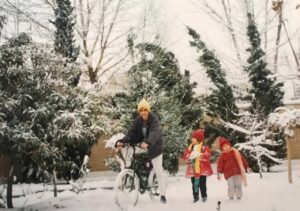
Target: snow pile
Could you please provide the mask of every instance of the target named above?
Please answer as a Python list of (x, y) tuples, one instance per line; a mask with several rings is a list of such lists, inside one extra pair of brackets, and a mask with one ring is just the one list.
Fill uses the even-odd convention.
[(119, 133), (114, 135), (109, 139), (104, 141), (106, 142), (105, 147), (105, 148), (109, 148), (113, 149), (115, 145), (115, 143), (119, 140), (124, 138), (126, 136), (122, 133)]
[(280, 107), (276, 109), (275, 112), (270, 114), (269, 117), (268, 122), (272, 125), (278, 126), (278, 127), (283, 129), (286, 136), (293, 137), (294, 135), (294, 128), (300, 126), (300, 109), (296, 109), (292, 110), (282, 107)]

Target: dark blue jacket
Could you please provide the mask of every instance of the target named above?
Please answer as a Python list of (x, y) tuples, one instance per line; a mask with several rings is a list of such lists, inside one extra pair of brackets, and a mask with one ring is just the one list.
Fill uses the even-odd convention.
[(143, 142), (147, 142), (145, 143), (149, 144), (148, 149), (148, 155), (149, 159), (152, 159), (158, 156), (163, 153), (163, 141), (161, 133), (160, 125), (157, 116), (150, 112), (149, 111), (149, 116), (146, 125), (147, 130), (146, 131), (146, 137), (144, 137), (142, 127), (143, 129), (143, 120), (141, 116), (136, 117), (131, 128), (129, 130), (122, 142), (131, 144), (132, 145), (137, 144)]

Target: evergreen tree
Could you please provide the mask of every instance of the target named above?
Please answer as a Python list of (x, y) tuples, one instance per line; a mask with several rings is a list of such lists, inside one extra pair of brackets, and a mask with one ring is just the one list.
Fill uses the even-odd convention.
[[(243, 121), (242, 124), (251, 131), (255, 128), (255, 130), (251, 136), (247, 137), (247, 143), (243, 143), (243, 145), (250, 145), (245, 148), (245, 152), (250, 162), (255, 164), (253, 167), (261, 172), (262, 170), (262, 166), (266, 166), (268, 170), (272, 166), (279, 163), (279, 159), (284, 155), (280, 149), (284, 147), (283, 137), (278, 136), (273, 136), (272, 139), (276, 142), (271, 144), (267, 143), (269, 137), (259, 135), (261, 134), (255, 131), (262, 131), (266, 130), (267, 120), (268, 115), (274, 111), (278, 107), (282, 105), (283, 93), (280, 89), (283, 85), (282, 83), (276, 83), (276, 81), (268, 77), (272, 73), (266, 68), (267, 64), (264, 58), (265, 54), (261, 47), (261, 39), (252, 15), (248, 13), (248, 22), (247, 33), (250, 43), (250, 47), (246, 50), (251, 53), (247, 61), (249, 65), (245, 68), (249, 76), (249, 79), (252, 85), (250, 92), (251, 95), (247, 98), (251, 100), (250, 110), (252, 118), (249, 116), (247, 121)], [(247, 127), (247, 122), (253, 122), (252, 125), (259, 125), (254, 127)], [(256, 154), (254, 160), (253, 158), (253, 154)], [(257, 151), (253, 153), (253, 149)], [(260, 142), (256, 141), (260, 139)]]
[(208, 76), (216, 88), (212, 90), (212, 94), (209, 95), (206, 100), (207, 106), (208, 114), (213, 117), (219, 117), (225, 121), (232, 121), (237, 118), (235, 114), (238, 112), (237, 106), (235, 105), (235, 101), (232, 89), (227, 82), (225, 78), (225, 73), (222, 69), (221, 64), (219, 60), (216, 56), (213, 51), (209, 50), (205, 44), (200, 38), (200, 35), (196, 31), (191, 28), (187, 27), (189, 35), (193, 38), (193, 41), (190, 41), (190, 45), (196, 48), (198, 52), (202, 52), (198, 60), (205, 69)]
[[(147, 98), (150, 102), (152, 111), (159, 117), (161, 125), (164, 142), (164, 152), (163, 167), (171, 173), (176, 173), (178, 170), (178, 159), (181, 155), (190, 137), (191, 128), (195, 125), (201, 114), (200, 106), (193, 98), (192, 88), (194, 85), (189, 83), (189, 76), (187, 72), (184, 77), (181, 75), (178, 63), (173, 53), (167, 51), (160, 46), (148, 43), (141, 43), (130, 50), (137, 57), (137, 63), (132, 66), (128, 72), (127, 90), (123, 93), (118, 93), (114, 98), (115, 104), (120, 110), (120, 119), (122, 132), (126, 132), (132, 121), (137, 115), (137, 103), (143, 98)], [(183, 115), (188, 111), (194, 113), (194, 116), (187, 116)]]
[(177, 92), (178, 99), (185, 105), (185, 110), (182, 110), (183, 115), (183, 119), (182, 120), (181, 125), (188, 125), (192, 122), (194, 122), (193, 129), (199, 129), (200, 121), (199, 117), (201, 116), (201, 112), (200, 108), (201, 106), (201, 102), (199, 97), (195, 97), (195, 92), (192, 90), (197, 87), (197, 83), (196, 82), (190, 83), (190, 71), (186, 70), (185, 69), (183, 77), (180, 83), (180, 87), (178, 91)]
[[(91, 113), (92, 109), (89, 97), (79, 88), (73, 85), (72, 81), (76, 74), (80, 71), (77, 64), (70, 63), (66, 64), (62, 58), (50, 52), (48, 46), (40, 47), (36, 46), (26, 34), (20, 34), (17, 38), (11, 39), (6, 43), (0, 47), (0, 150), (0, 154), (6, 156), (9, 160), (13, 167), (13, 175), (17, 176), (19, 182), (33, 182), (43, 181), (43, 177), (47, 174), (51, 175), (53, 171), (57, 171), (61, 175), (67, 166), (72, 162), (80, 165), (85, 154), (89, 154), (91, 146), (96, 142), (96, 138), (103, 130), (96, 123)], [(9, 180), (8, 189), (12, 187), (12, 180)], [(8, 206), (13, 206), (11, 201)]]
[(57, 6), (58, 7), (54, 9), (55, 17), (55, 21), (49, 21), (54, 25), (56, 29), (55, 36), (55, 41), (54, 48), (56, 52), (61, 54), (63, 57), (68, 58), (68, 61), (72, 61), (70, 62), (76, 61), (77, 58), (79, 53), (79, 47), (77, 47), (75, 43), (74, 32), (75, 19), (73, 13), (74, 8), (71, 5), (71, 1), (69, 0), (57, 0), (56, 2)]
[(252, 113), (257, 112), (259, 113), (261, 118), (264, 119), (276, 108), (282, 105), (283, 93), (280, 89), (283, 85), (282, 83), (276, 83), (276, 81), (267, 77), (271, 75), (271, 71), (266, 68), (267, 64), (265, 61), (264, 56), (265, 54), (261, 47), (261, 42), (260, 35), (258, 31), (255, 23), (250, 13), (248, 16), (249, 21), (248, 22), (247, 33), (250, 43), (250, 47), (246, 50), (251, 53), (247, 61), (249, 65), (245, 68), (249, 75), (249, 78), (252, 84), (252, 88), (250, 92), (253, 96), (251, 100), (251, 106), (250, 108)]
[[(235, 100), (231, 86), (227, 82), (225, 77), (225, 73), (222, 68), (219, 60), (213, 51), (207, 48), (206, 44), (201, 40), (200, 35), (196, 31), (191, 28), (187, 27), (189, 35), (194, 39), (190, 43), (191, 46), (196, 48), (200, 55), (197, 61), (205, 68), (207, 75), (211, 80), (215, 87), (210, 95), (204, 99), (207, 114), (212, 117), (217, 117), (227, 122), (234, 122), (238, 120), (238, 116), (236, 114), (238, 113), (238, 109), (235, 104)], [(206, 122), (204, 126), (206, 136), (208, 139), (208, 144), (212, 144), (216, 138), (216, 137), (221, 136), (229, 138), (233, 144), (241, 142), (245, 139), (244, 135), (234, 131), (232, 129), (224, 127), (224, 126), (212, 120), (211, 122)]]

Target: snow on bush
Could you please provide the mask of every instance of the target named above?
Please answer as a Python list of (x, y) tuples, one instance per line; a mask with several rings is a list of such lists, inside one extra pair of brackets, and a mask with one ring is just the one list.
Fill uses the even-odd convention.
[(104, 141), (106, 142), (105, 147), (105, 148), (109, 148), (113, 149), (115, 145), (115, 143), (119, 140), (124, 138), (126, 136), (122, 133), (119, 133), (114, 135), (109, 139)]
[(269, 116), (268, 123), (276, 126), (283, 129), (284, 130), (284, 134), (290, 137), (293, 137), (294, 135), (294, 128), (300, 126), (300, 109), (295, 109), (291, 110), (287, 108), (281, 107), (280, 107), (276, 109), (275, 112), (270, 114)]

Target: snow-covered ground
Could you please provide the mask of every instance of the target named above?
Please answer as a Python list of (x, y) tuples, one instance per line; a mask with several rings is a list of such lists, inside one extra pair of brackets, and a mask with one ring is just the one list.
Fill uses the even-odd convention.
[[(221, 201), (221, 211), (300, 211), (300, 160), (296, 160), (292, 162), (293, 168), (293, 184), (288, 183), (287, 167), (285, 163), (272, 169), (273, 173), (263, 173), (263, 179), (260, 179), (258, 174), (254, 173), (248, 174), (248, 187), (244, 188), (244, 197), (240, 200), (229, 200), (227, 197), (227, 185), (224, 179), (219, 182), (214, 174), (207, 180), (208, 194), (208, 201), (204, 203), (200, 201), (196, 203), (192, 203), (191, 185), (190, 180), (184, 177), (183, 171), (181, 171), (175, 176), (168, 176), (167, 204), (161, 204), (158, 199), (152, 202), (147, 194), (140, 195), (138, 203), (135, 207), (129, 208), (129, 211), (159, 211), (163, 210), (182, 211), (196, 211), (200, 210), (211, 211), (216, 210), (218, 201)], [(120, 210), (114, 203), (114, 191), (112, 188), (114, 184), (115, 174), (105, 173), (96, 174), (92, 172), (85, 184), (83, 193), (77, 194), (68, 190), (59, 193), (57, 198), (53, 198), (53, 192), (40, 193), (28, 195), (27, 198), (22, 197), (14, 198), (15, 210), (38, 211), (46, 210), (46, 211), (59, 209), (68, 211), (81, 210), (116, 211)], [(59, 186), (60, 189), (68, 189), (68, 186)], [(41, 186), (32, 187), (32, 189), (41, 188)]]

